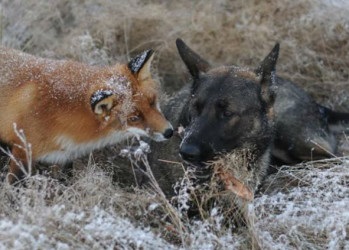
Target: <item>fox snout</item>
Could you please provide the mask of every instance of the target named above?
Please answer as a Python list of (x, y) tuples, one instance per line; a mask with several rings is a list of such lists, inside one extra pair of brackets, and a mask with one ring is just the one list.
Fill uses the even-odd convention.
[(172, 125), (169, 129), (168, 127), (163, 134), (164, 138), (167, 139), (171, 138), (173, 134), (173, 130)]
[(157, 132), (154, 132), (151, 138), (155, 141), (163, 141), (168, 139), (172, 137), (173, 133), (173, 129), (172, 125), (168, 122), (168, 126), (161, 131)]

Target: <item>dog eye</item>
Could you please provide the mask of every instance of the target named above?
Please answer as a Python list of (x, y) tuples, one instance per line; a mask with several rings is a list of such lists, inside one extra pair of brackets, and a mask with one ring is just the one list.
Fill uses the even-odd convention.
[(225, 110), (222, 112), (222, 116), (225, 118), (230, 118), (235, 115), (235, 113), (231, 111), (227, 110)]

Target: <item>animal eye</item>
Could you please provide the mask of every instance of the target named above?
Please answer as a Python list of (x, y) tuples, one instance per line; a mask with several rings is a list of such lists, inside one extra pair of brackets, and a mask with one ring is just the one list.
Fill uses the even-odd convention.
[(128, 121), (134, 123), (135, 122), (139, 122), (137, 121), (141, 120), (141, 118), (140, 114), (135, 114), (137, 115), (130, 116), (128, 119)]
[(231, 111), (227, 110), (225, 110), (222, 112), (222, 116), (225, 118), (230, 118), (235, 115), (235, 113)]

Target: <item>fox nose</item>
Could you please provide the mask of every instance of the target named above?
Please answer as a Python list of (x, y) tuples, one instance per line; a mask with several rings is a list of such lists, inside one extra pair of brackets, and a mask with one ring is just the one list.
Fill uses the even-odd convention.
[(201, 153), (200, 149), (197, 145), (189, 144), (182, 144), (180, 148), (180, 154), (183, 159), (187, 161), (194, 162), (199, 162), (200, 160)]
[(172, 128), (168, 128), (168, 130), (167, 128), (163, 134), (163, 135), (166, 139), (170, 139), (168, 138), (172, 137), (173, 133), (173, 129)]

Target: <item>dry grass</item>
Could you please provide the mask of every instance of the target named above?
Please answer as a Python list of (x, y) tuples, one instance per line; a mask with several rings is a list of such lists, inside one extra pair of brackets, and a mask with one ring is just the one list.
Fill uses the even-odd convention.
[[(71, 1), (65, 0), (37, 1), (1, 0), (0, 5), (0, 41), (2, 45), (19, 49), (36, 55), (54, 58), (69, 58), (92, 64), (102, 65), (121, 61), (125, 61), (143, 49), (153, 48), (157, 51), (154, 71), (159, 77), (166, 92), (170, 93), (179, 88), (186, 82), (185, 69), (176, 51), (174, 41), (179, 36), (206, 59), (214, 64), (256, 65), (268, 52), (277, 40), (281, 43), (281, 51), (277, 69), (279, 74), (294, 81), (309, 91), (320, 103), (343, 110), (349, 110), (348, 92), (349, 52), (349, 5), (345, 0), (265, 1), (246, 0), (188, 1), (134, 0), (126, 1), (96, 0)], [(112, 157), (108, 167), (92, 160), (80, 170), (76, 170), (74, 177), (65, 184), (44, 175), (29, 177), (25, 188), (13, 187), (3, 184), (0, 190), (0, 248), (25, 249), (75, 249), (118, 248), (123, 249), (184, 248), (191, 249), (238, 248), (289, 249), (299, 248), (320, 249), (344, 249), (349, 247), (348, 191), (349, 165), (345, 158), (283, 169), (266, 180), (262, 194), (244, 208), (243, 213), (248, 214), (245, 228), (238, 228), (230, 221), (226, 223), (227, 216), (218, 207), (236, 203), (236, 197), (223, 193), (222, 204), (205, 203), (212, 207), (201, 211), (201, 220), (190, 220), (187, 216), (188, 193), (192, 187), (190, 176), (182, 180), (180, 198), (175, 207), (166, 199), (155, 183), (151, 190), (123, 190), (112, 180), (111, 175), (119, 165)]]
[(284, 167), (280, 172), (273, 176), (268, 177), (263, 185), (261, 195), (254, 202), (254, 206), (252, 211), (253, 215), (256, 219), (253, 228), (260, 241), (260, 246), (268, 248), (291, 248), (295, 247), (303, 249), (347, 249), (349, 242), (349, 219), (347, 209), (349, 193), (349, 171), (347, 158), (337, 158), (337, 159), (317, 161), (292, 167)]
[[(183, 74), (184, 66), (176, 52), (174, 41), (179, 36), (212, 63), (246, 65), (256, 65), (268, 52), (277, 40), (281, 43), (281, 52), (278, 67), (279, 73), (304, 86), (320, 99), (335, 93), (340, 94), (347, 84), (349, 55), (348, 30), (349, 22), (347, 16), (348, 4), (342, 0), (329, 1), (325, 0), (315, 2), (310, 0), (302, 1), (224, 1), (178, 1), (169, 3), (165, 1), (110, 1), (106, 0), (74, 2), (64, 0), (47, 2), (43, 1), (11, 1), (3, 0), (2, 5), (2, 25), (3, 29), (2, 44), (27, 51), (34, 54), (55, 57), (68, 57), (94, 64), (103, 64), (126, 59), (144, 49), (153, 48), (157, 51), (157, 69), (167, 89), (178, 89), (184, 82)], [(338, 99), (331, 99), (331, 104), (346, 106), (343, 93)]]

